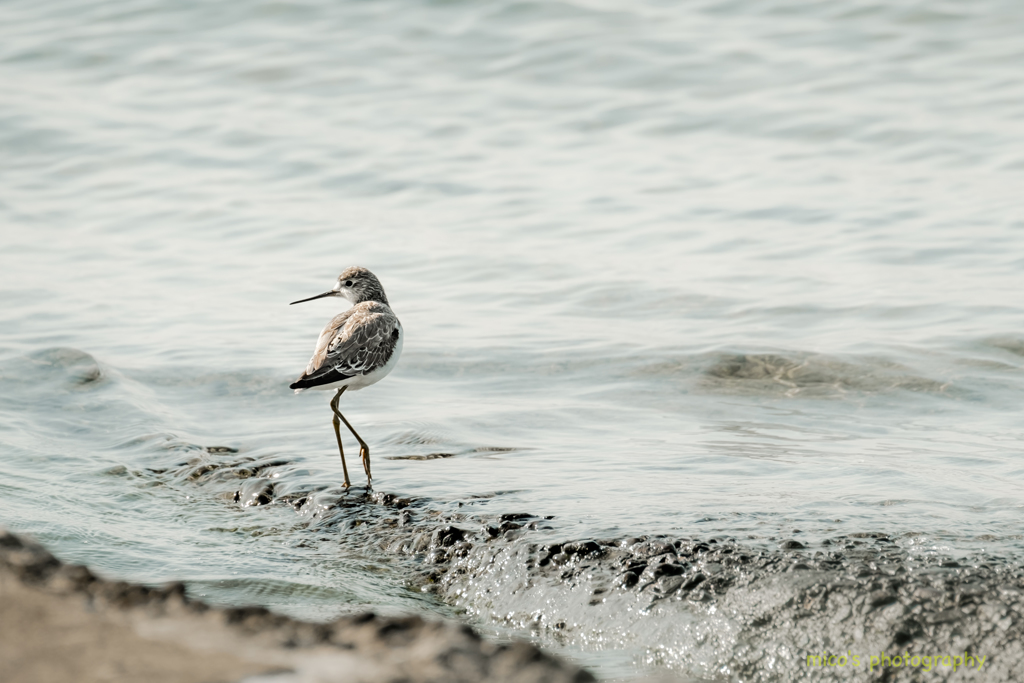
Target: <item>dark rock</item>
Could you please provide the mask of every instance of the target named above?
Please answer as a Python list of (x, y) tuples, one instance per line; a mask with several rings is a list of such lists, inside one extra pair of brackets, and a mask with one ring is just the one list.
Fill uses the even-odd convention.
[(502, 522), (507, 522), (527, 520), (532, 518), (535, 516), (527, 513), (507, 513), (499, 515), (498, 519)]
[(675, 546), (663, 541), (647, 541), (636, 545), (631, 548), (632, 554), (639, 558), (646, 558), (664, 554), (675, 551)]
[(933, 624), (943, 624), (958, 621), (964, 616), (963, 612), (958, 609), (954, 608), (952, 609), (947, 609), (931, 615), (927, 619), (928, 623)]
[(658, 581), (654, 588), (655, 591), (663, 595), (669, 595), (677, 591), (684, 584), (684, 579), (679, 576), (665, 576)]
[(631, 588), (637, 584), (639, 580), (639, 576), (635, 572), (629, 571), (618, 576), (615, 580), (613, 585), (625, 588)]
[(601, 554), (601, 548), (595, 541), (582, 541), (578, 542), (563, 544), (561, 551), (567, 555), (574, 555), (582, 557), (595, 557)]
[(893, 638), (893, 644), (897, 647), (902, 647), (915, 638), (923, 633), (923, 627), (919, 622), (913, 619), (907, 619), (898, 626)]
[(673, 552), (667, 553), (647, 558), (647, 562), (649, 565), (668, 564), (676, 564), (679, 560), (678, 556)]
[(705, 574), (698, 572), (684, 581), (681, 585), (682, 590), (686, 591), (690, 591), (697, 586), (706, 580)]
[(466, 541), (460, 541), (452, 546), (449, 552), (449, 558), (459, 558), (467, 556), (472, 548), (472, 544)]
[(239, 502), (244, 507), (260, 506), (270, 504), (274, 499), (274, 483), (268, 479), (264, 478), (251, 478), (244, 481), (244, 482), (236, 493), (234, 498), (235, 502)]
[(434, 530), (431, 536), (431, 545), (437, 547), (448, 547), (465, 538), (465, 533), (463, 530), (453, 526), (447, 526)]
[(887, 590), (877, 590), (868, 595), (868, 604), (872, 607), (882, 607), (896, 602), (897, 598), (896, 594)]
[(434, 548), (429, 551), (424, 559), (425, 564), (443, 564), (449, 561), (449, 554), (444, 548)]
[(664, 564), (648, 565), (639, 579), (644, 583), (658, 579), (665, 576), (677, 576), (685, 573), (685, 569), (682, 565), (665, 563)]

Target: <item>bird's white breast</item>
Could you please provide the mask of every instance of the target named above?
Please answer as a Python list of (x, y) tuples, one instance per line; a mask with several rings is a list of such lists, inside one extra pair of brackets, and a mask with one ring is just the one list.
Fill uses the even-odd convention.
[(367, 387), (379, 381), (388, 375), (394, 368), (397, 364), (402, 350), (404, 339), (404, 330), (401, 325), (401, 323), (396, 321), (399, 333), (392, 355), (384, 365), (368, 373), (351, 378), (344, 383), (338, 383), (338, 387), (343, 385), (348, 387), (348, 390), (353, 391)]

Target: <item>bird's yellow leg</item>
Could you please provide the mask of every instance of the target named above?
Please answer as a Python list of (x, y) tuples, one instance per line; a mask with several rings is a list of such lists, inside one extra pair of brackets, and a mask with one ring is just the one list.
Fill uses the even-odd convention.
[(369, 482), (372, 479), (370, 467), (370, 455), (369, 448), (365, 441), (361, 438), (344, 416), (339, 413), (341, 412), (336, 412), (337, 416), (342, 420), (360, 444), (360, 456)]
[(343, 387), (332, 400), (330, 405), (334, 414), (333, 421), (333, 425), (336, 436), (344, 474), (344, 485), (346, 489), (350, 487), (350, 481), (345, 460), (340, 431), (340, 422), (339, 420), (340, 414), (337, 409), (337, 404), (344, 389)]

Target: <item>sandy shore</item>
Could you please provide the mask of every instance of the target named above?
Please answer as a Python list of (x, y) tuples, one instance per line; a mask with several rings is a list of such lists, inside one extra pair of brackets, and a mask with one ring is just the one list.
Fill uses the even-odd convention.
[(553, 658), (526, 642), (507, 645), (486, 642), (465, 626), (413, 618), (388, 618), (367, 614), (345, 618), (328, 624), (303, 623), (259, 608), (219, 609), (187, 598), (180, 583), (157, 589), (100, 579), (85, 567), (63, 564), (40, 546), (14, 534), (0, 531), (0, 678), (4, 683), (129, 682), (206, 683), (244, 681), (248, 683), (381, 682), (445, 682), (506, 681), (520, 683), (552, 683), (592, 681), (591, 674)]

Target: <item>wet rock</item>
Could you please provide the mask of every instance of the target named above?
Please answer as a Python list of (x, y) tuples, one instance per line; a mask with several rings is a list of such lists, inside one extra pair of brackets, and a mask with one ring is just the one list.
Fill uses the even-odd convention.
[(260, 506), (270, 504), (274, 499), (274, 483), (268, 479), (260, 478), (253, 478), (245, 481), (236, 493), (234, 497), (235, 502), (239, 502), (244, 507)]
[(383, 506), (401, 509), (407, 508), (411, 504), (411, 500), (407, 498), (403, 498), (391, 493), (382, 492), (372, 493), (370, 499), (374, 502)]
[(923, 633), (923, 627), (919, 622), (913, 619), (908, 619), (897, 626), (896, 631), (893, 637), (893, 644), (897, 647), (902, 647)]
[(431, 537), (430, 545), (436, 547), (449, 547), (460, 541), (464, 540), (466, 536), (466, 532), (459, 528), (452, 526), (447, 526), (434, 530)]
[(425, 564), (442, 564), (447, 562), (450, 558), (448, 551), (442, 548), (434, 548), (429, 551), (424, 559)]
[(499, 515), (498, 519), (502, 522), (512, 522), (532, 519), (535, 516), (527, 513), (506, 513)]
[(718, 574), (723, 571), (725, 565), (715, 562), (708, 562), (706, 561), (701, 564), (701, 569), (705, 575), (712, 576)]
[(632, 571), (638, 574), (642, 573), (647, 566), (647, 562), (643, 560), (639, 560), (631, 558), (625, 558), (619, 562), (618, 565), (623, 571)]
[(592, 541), (580, 541), (562, 545), (562, 552), (568, 555), (574, 555), (582, 557), (595, 557), (601, 554), (601, 548), (596, 542)]
[(685, 580), (681, 585), (681, 589), (685, 591), (690, 591), (706, 580), (706, 576), (702, 573), (698, 572)]
[(431, 536), (425, 533), (420, 533), (414, 537), (410, 549), (414, 553), (425, 552), (431, 543)]
[(886, 606), (897, 601), (897, 595), (893, 592), (886, 590), (878, 590), (869, 594), (867, 601), (870, 606), (876, 608)]
[(684, 582), (684, 579), (680, 576), (665, 576), (658, 581), (654, 588), (655, 591), (663, 595), (669, 595), (680, 589)]
[(958, 621), (963, 618), (964, 614), (961, 610), (954, 608), (950, 609), (947, 609), (931, 615), (927, 619), (928, 623), (933, 624), (944, 624)]
[(449, 552), (449, 558), (455, 558), (466, 557), (472, 548), (472, 544), (466, 541), (460, 541), (452, 546)]
[(636, 557), (641, 558), (646, 558), (661, 555), (675, 551), (675, 546), (669, 543), (662, 541), (646, 541), (636, 544), (630, 548), (631, 553)]
[(678, 562), (679, 560), (678, 556), (673, 552), (666, 553), (647, 558), (648, 565), (667, 564), (673, 564)]
[(685, 569), (682, 565), (670, 563), (661, 563), (663, 564), (648, 565), (641, 576), (640, 581), (646, 583), (654, 581), (665, 576), (677, 576), (684, 573)]
[(631, 588), (637, 584), (639, 580), (639, 576), (635, 572), (629, 571), (618, 576), (613, 583), (614, 587)]
[(801, 542), (791, 539), (783, 541), (780, 545), (780, 548), (784, 550), (796, 550), (803, 549), (806, 547)]
[(561, 553), (561, 544), (551, 544), (553, 545), (544, 546), (539, 549), (540, 558), (537, 566), (544, 567), (552, 563), (555, 556)]

